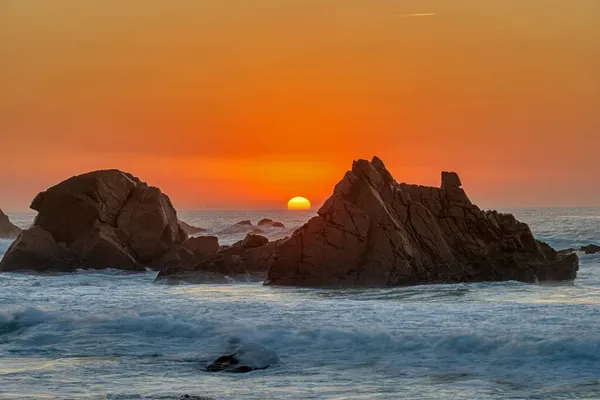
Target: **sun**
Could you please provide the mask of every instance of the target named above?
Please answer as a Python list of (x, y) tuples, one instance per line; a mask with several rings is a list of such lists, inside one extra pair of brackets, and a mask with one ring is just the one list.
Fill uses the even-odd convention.
[(288, 210), (307, 210), (311, 208), (311, 204), (309, 200), (303, 197), (294, 197), (288, 201)]

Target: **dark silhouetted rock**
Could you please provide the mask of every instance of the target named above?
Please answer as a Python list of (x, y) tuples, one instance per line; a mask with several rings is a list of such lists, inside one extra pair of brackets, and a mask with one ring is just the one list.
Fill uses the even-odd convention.
[(577, 250), (573, 248), (567, 248), (569, 249), (565, 249), (559, 250), (557, 251), (557, 255), (563, 257), (575, 252)]
[(198, 227), (193, 226), (183, 221), (179, 220), (179, 225), (184, 232), (191, 236), (199, 233), (206, 232), (206, 229)]
[(242, 220), (244, 221), (240, 221), (233, 225), (225, 229), (218, 233), (225, 234), (236, 234), (245, 233), (249, 232), (254, 228), (250, 220)]
[(264, 347), (256, 343), (247, 343), (231, 354), (222, 356), (208, 366), (206, 371), (213, 372), (246, 373), (255, 370), (265, 369), (279, 362), (279, 358), (275, 352)]
[(455, 172), (451, 172), (443, 171), (442, 174), (442, 182), (441, 187), (444, 188), (457, 187), (461, 187), (462, 185), (461, 181), (457, 173)]
[(245, 249), (254, 248), (263, 246), (269, 242), (269, 240), (265, 237), (260, 235), (254, 234), (248, 234), (243, 240), (240, 245)]
[(595, 254), (599, 252), (600, 252), (600, 246), (596, 245), (590, 244), (591, 245), (583, 246), (579, 249), (584, 252), (586, 254)]
[(216, 257), (219, 250), (218, 238), (214, 236), (199, 236), (189, 238), (179, 246), (172, 249), (161, 258), (156, 261), (152, 266), (153, 269), (158, 270), (166, 269), (179, 271), (184, 270), (191, 269), (199, 263)]
[(266, 228), (271, 227), (280, 228), (284, 228), (285, 226), (284, 224), (280, 222), (274, 221), (272, 219), (266, 218), (264, 219), (263, 219), (258, 222), (258, 226), (264, 227)]
[(257, 228), (253, 229), (250, 233), (251, 234), (260, 235), (258, 234), (263, 234), (265, 233), (262, 229)]
[(282, 241), (269, 242), (265, 237), (250, 234), (243, 240), (238, 242), (231, 246), (221, 246), (216, 254), (212, 254), (208, 257), (196, 257), (190, 258), (190, 253), (180, 250), (173, 256), (176, 260), (169, 259), (165, 260), (156, 279), (157, 282), (172, 283), (229, 283), (235, 281), (264, 281), (274, 258), (275, 250)]
[(368, 287), (482, 281), (497, 281), (514, 280), (526, 282), (573, 280), (579, 267), (576, 254), (560, 255), (547, 244), (535, 240), (528, 226), (510, 215), (491, 211), (485, 212), (473, 205), (460, 185), (460, 180), (455, 173), (444, 173), (442, 188), (403, 184), (398, 184), (387, 170), (381, 160), (375, 157), (371, 162), (361, 160), (354, 162), (352, 168), (336, 186), (332, 195), (313, 218), (278, 246), (267, 280), (267, 284), (319, 287)]
[(182, 245), (182, 246), (198, 256), (205, 257), (211, 257), (217, 254), (219, 250), (219, 245), (217, 236), (200, 236), (198, 237), (193, 237), (186, 240)]
[(18, 236), (21, 231), (21, 229), (11, 223), (8, 216), (0, 209), (0, 239), (14, 239)]
[(149, 186), (132, 175), (116, 170), (101, 170), (73, 177), (37, 195), (31, 206), (38, 214), (31, 228), (23, 231), (11, 246), (0, 263), (0, 271), (12, 271), (21, 270), (70, 272), (78, 268), (100, 269), (113, 268), (135, 271), (145, 271), (144, 266), (151, 264), (187, 239), (187, 235), (179, 226), (176, 213), (168, 197), (157, 188)]

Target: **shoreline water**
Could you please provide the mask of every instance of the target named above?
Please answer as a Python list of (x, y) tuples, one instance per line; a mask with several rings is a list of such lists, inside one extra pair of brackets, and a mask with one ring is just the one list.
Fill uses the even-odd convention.
[[(267, 287), (257, 284), (205, 285), (153, 285), (154, 273), (129, 274), (117, 271), (80, 271), (74, 274), (44, 275), (0, 274), (0, 379), (4, 382), (0, 398), (99, 398), (122, 399), (178, 398), (184, 394), (226, 399), (302, 398), (523, 399), (597, 398), (600, 393), (600, 337), (596, 324), (600, 311), (600, 255), (581, 255), (581, 267), (576, 281), (556, 284), (534, 285), (513, 282), (436, 285), (380, 289), (351, 289), (337, 290)], [(529, 224), (537, 237), (559, 248), (594, 242), (600, 225), (600, 211), (563, 209), (513, 210), (518, 218)], [(245, 342), (256, 342), (276, 352), (282, 362), (275, 367), (242, 375), (210, 374), (203, 370), (209, 362)], [(293, 227), (285, 212), (272, 214), (261, 212), (224, 215), (218, 227), (243, 219), (273, 218)], [(188, 220), (204, 227), (210, 223), (205, 214), (198, 213)]]

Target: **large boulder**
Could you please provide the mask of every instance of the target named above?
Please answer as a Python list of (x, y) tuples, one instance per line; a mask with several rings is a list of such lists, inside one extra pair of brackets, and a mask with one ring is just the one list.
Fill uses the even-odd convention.
[(248, 234), (244, 240), (238, 242), (231, 246), (225, 246), (219, 247), (215, 237), (211, 247), (211, 251), (193, 255), (185, 249), (186, 243), (193, 239), (200, 239), (204, 237), (188, 239), (183, 245), (181, 249), (175, 250), (173, 256), (170, 252), (163, 261), (159, 272), (155, 281), (172, 284), (182, 282), (189, 283), (229, 283), (233, 281), (252, 281), (256, 282), (265, 280), (269, 269), (274, 259), (275, 251), (281, 241), (270, 242), (263, 236)]
[(443, 172), (441, 188), (396, 183), (381, 160), (375, 157), (372, 161), (358, 160), (335, 187), (334, 192), (314, 217), (278, 246), (266, 284), (320, 287), (363, 287), (411, 285), (416, 284), (514, 280), (526, 282), (573, 280), (579, 267), (576, 254), (559, 254), (547, 244), (537, 241), (526, 224), (518, 221), (511, 215), (493, 211), (485, 212), (472, 203), (461, 186), (460, 179), (456, 173)]
[(18, 236), (21, 231), (21, 229), (16, 226), (10, 221), (8, 216), (0, 209), (0, 239), (14, 239)]
[(0, 262), (0, 271), (32, 270), (37, 271), (72, 271), (78, 268), (100, 269), (105, 268), (114, 268), (135, 271), (143, 271), (145, 265), (150, 265), (187, 239), (187, 235), (179, 225), (176, 212), (168, 197), (157, 188), (150, 186), (131, 175), (118, 170), (100, 170), (73, 177), (62, 182), (37, 195), (30, 207), (39, 212), (31, 228), (23, 231)]

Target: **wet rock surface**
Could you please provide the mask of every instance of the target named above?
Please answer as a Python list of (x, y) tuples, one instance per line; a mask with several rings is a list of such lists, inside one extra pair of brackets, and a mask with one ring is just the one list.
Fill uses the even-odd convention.
[(592, 244), (584, 246), (583, 246), (579, 249), (582, 251), (586, 254), (595, 254), (600, 252), (600, 246)]
[[(272, 242), (260, 235), (248, 234), (244, 239), (230, 246), (219, 246), (216, 237), (211, 237), (214, 241), (211, 248), (211, 252), (205, 252), (193, 254), (184, 248), (187, 242), (183, 244), (181, 249), (175, 250), (172, 258), (166, 258), (156, 279), (157, 282), (172, 283), (230, 283), (234, 281), (264, 281), (274, 258), (275, 251), (281, 240)], [(202, 239), (203, 237), (187, 239)]]
[(461, 186), (462, 182), (456, 173), (443, 171), (441, 187), (429, 187), (396, 182), (379, 158), (375, 157), (372, 161), (358, 160), (335, 187), (334, 192), (314, 217), (278, 246), (266, 284), (317, 287), (378, 287), (438, 283), (516, 280), (526, 282), (543, 282), (575, 279), (579, 261), (575, 254), (560, 254), (546, 244), (536, 240), (527, 225), (516, 220), (514, 216), (493, 211), (482, 211), (472, 203)]
[(246, 373), (255, 370), (265, 369), (279, 362), (279, 358), (275, 352), (264, 347), (256, 343), (247, 343), (231, 354), (221, 356), (207, 367), (208, 372)]
[(157, 188), (148, 185), (130, 174), (117, 170), (100, 170), (70, 178), (37, 195), (30, 207), (39, 212), (31, 228), (22, 231), (0, 262), (0, 271), (15, 271), (24, 270), (41, 272), (48, 271), (70, 272), (79, 268), (90, 269), (112, 268), (133, 271), (144, 271), (146, 265), (150, 265), (187, 239), (187, 234), (180, 228), (175, 210), (169, 198)]

